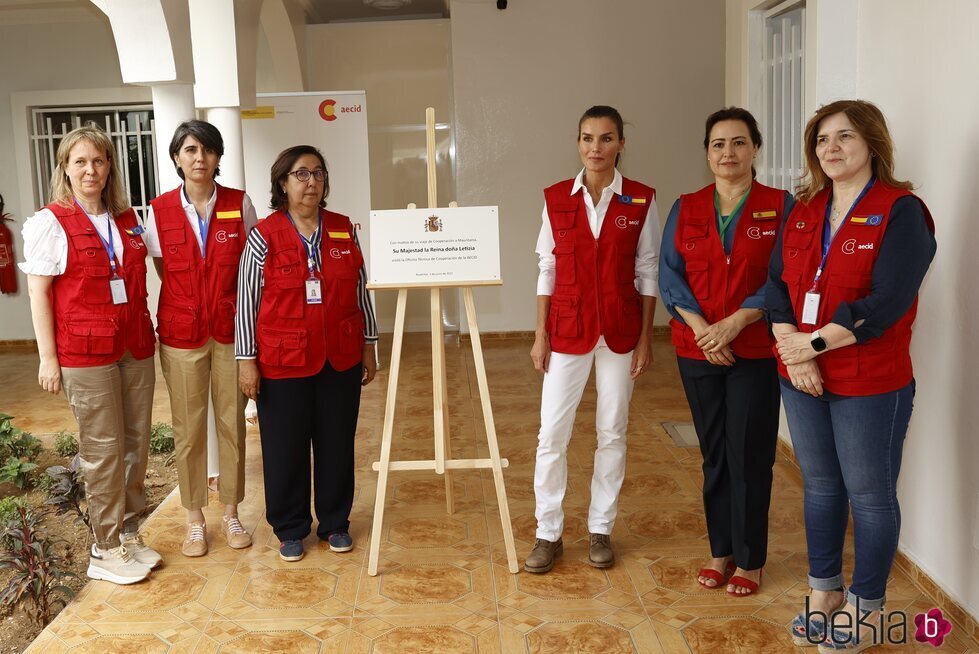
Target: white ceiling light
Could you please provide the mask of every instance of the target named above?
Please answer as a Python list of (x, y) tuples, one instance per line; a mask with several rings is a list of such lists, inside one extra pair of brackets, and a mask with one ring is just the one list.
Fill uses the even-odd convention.
[(411, 3), (411, 0), (363, 0), (363, 4), (375, 9), (386, 10), (394, 10), (399, 9)]

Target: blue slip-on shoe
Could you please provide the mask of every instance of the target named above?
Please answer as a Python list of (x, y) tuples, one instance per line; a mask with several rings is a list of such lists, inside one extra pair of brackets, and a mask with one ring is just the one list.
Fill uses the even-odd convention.
[(347, 552), (353, 549), (353, 542), (349, 533), (345, 531), (330, 533), (327, 538), (331, 551), (336, 552)]
[(292, 562), (301, 560), (304, 556), (304, 547), (301, 540), (287, 540), (280, 543), (279, 554), (280, 558), (285, 561)]

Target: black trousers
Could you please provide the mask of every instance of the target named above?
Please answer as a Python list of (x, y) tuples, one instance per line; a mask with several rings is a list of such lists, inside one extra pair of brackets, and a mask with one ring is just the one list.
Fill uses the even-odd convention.
[(325, 539), (332, 532), (348, 530), (354, 491), (354, 444), (361, 394), (362, 364), (338, 373), (327, 362), (318, 374), (307, 377), (275, 380), (262, 378), (257, 403), (262, 446), (267, 520), (280, 540), (301, 540), (310, 533), (312, 524), (310, 509), (310, 447), (313, 455), (312, 478), (318, 537)]
[(738, 567), (751, 571), (764, 566), (767, 557), (768, 521), (779, 418), (780, 390), (775, 359), (737, 359), (732, 367), (718, 366), (705, 361), (677, 356), (680, 374), (692, 414), (703, 457), (703, 497), (712, 557), (733, 556)]

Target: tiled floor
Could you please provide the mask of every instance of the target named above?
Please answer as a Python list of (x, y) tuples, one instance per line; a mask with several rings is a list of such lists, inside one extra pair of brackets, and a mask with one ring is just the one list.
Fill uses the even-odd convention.
[[(549, 575), (509, 574), (491, 475), (473, 471), (455, 472), (456, 513), (445, 515), (444, 481), (433, 473), (392, 473), (378, 577), (365, 574), (376, 478), (370, 466), (378, 458), (387, 380), (386, 370), (365, 390), (358, 434), (358, 479), (351, 531), (358, 547), (349, 554), (334, 554), (313, 536), (306, 541), (308, 555), (299, 563), (283, 563), (276, 554), (277, 541), (265, 521), (258, 433), (249, 428), (248, 487), (240, 515), (256, 541), (250, 550), (230, 551), (215, 532), (220, 508), (208, 508), (211, 553), (200, 560), (180, 556), (184, 513), (173, 495), (145, 525), (146, 540), (164, 554), (167, 563), (146, 582), (128, 588), (92, 582), (36, 641), (31, 652), (377, 652), (557, 652), (776, 653), (794, 651), (784, 626), (802, 607), (807, 569), (799, 476), (785, 460), (776, 464), (769, 559), (760, 593), (747, 599), (702, 589), (694, 578), (708, 551), (699, 493), (701, 479), (699, 451), (673, 447), (660, 422), (690, 420), (667, 339), (657, 338), (655, 369), (638, 382), (632, 404), (628, 466), (613, 539), (618, 555), (617, 565), (604, 571), (587, 566), (587, 513), (594, 435), (595, 394), (591, 386), (583, 399), (570, 449), (564, 557)], [(484, 348), (501, 450), (510, 463), (505, 475), (519, 558), (523, 560), (534, 540), (533, 470), (541, 384), (529, 361), (527, 340), (486, 340)], [(432, 458), (430, 336), (414, 334), (406, 342), (392, 459)], [(2, 355), (5, 407), (26, 429), (41, 432), (71, 427), (72, 419), (63, 397), (47, 397), (36, 388), (33, 355)], [(454, 341), (447, 349), (453, 456), (488, 457), (470, 349)], [(897, 569), (888, 590), (888, 610), (922, 611), (931, 605)], [(944, 652), (979, 651), (958, 629), (945, 641)], [(155, 420), (169, 419), (165, 387), (159, 377)], [(900, 651), (931, 651), (932, 647), (908, 645)]]

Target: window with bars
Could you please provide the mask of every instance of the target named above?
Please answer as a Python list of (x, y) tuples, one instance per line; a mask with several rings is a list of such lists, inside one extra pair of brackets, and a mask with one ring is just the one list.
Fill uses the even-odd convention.
[(764, 143), (764, 163), (759, 172), (760, 181), (770, 186), (793, 191), (802, 175), (804, 119), (803, 115), (804, 69), (805, 1), (789, 0), (765, 11), (761, 70), (762, 114), (761, 118)]
[(114, 142), (124, 183), (129, 192), (131, 204), (141, 218), (145, 216), (149, 201), (158, 195), (159, 180), (156, 168), (153, 136), (154, 124), (152, 105), (104, 105), (106, 106), (32, 108), (31, 139), (35, 170), (35, 194), (36, 206), (42, 206), (48, 202), (49, 185), (58, 146), (67, 133), (80, 126), (94, 123), (103, 129)]

